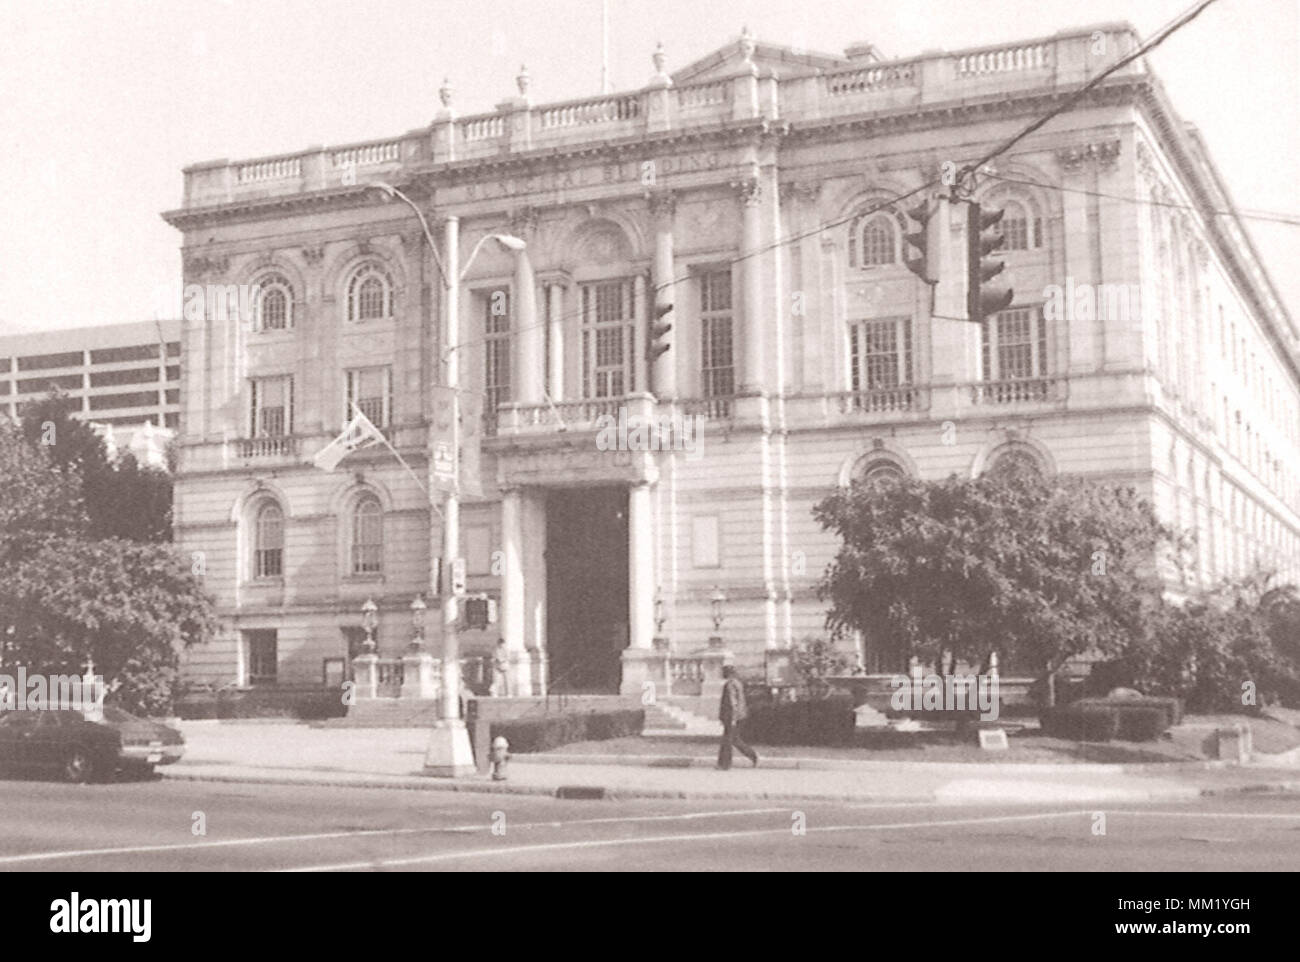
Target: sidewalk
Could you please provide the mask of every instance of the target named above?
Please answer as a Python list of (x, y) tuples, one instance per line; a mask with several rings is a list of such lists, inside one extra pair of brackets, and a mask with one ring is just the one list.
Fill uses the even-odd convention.
[(653, 755), (639, 763), (622, 756), (616, 764), (602, 756), (516, 756), (509, 762), (507, 782), (494, 782), (482, 775), (453, 779), (426, 777), (421, 770), (429, 736), (427, 729), (320, 729), (301, 724), (184, 722), (187, 751), (180, 763), (158, 769), (167, 778), (200, 780), (554, 795), (560, 789), (583, 789), (604, 797), (823, 800), (888, 803), (921, 802), (958, 803), (1127, 802), (1185, 799), (1231, 792), (1300, 791), (1300, 767), (1226, 767), (1217, 763), (1168, 766), (1034, 765), (886, 762), (782, 758), (753, 770), (742, 759), (731, 772), (720, 772), (693, 760), (688, 768), (677, 758), (669, 768)]

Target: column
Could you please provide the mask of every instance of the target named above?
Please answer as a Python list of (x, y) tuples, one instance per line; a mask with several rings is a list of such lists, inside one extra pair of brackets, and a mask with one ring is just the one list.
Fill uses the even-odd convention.
[(652, 500), (649, 483), (637, 483), (629, 488), (629, 644), (623, 655), (623, 673), (621, 689), (622, 694), (640, 694), (644, 683), (656, 677), (653, 667), (657, 655), (653, 647), (654, 623), (654, 595), (655, 589)]
[[(656, 229), (653, 269), (653, 281), (655, 286), (654, 309), (651, 314), (650, 324), (655, 323), (660, 306), (674, 305), (683, 298), (672, 284), (675, 278), (673, 224), (676, 197), (670, 192), (650, 198), (650, 208)], [(676, 370), (680, 357), (679, 351), (671, 348), (654, 360), (651, 375), (652, 392), (658, 399), (671, 400), (677, 396)], [(680, 341), (681, 326), (680, 319), (682, 313), (679, 308), (664, 318), (674, 328), (661, 339), (663, 344), (674, 345)]]
[(564, 323), (563, 319), (564, 293), (562, 285), (558, 283), (551, 283), (546, 290), (548, 309), (549, 341), (549, 396), (553, 403), (560, 403), (565, 397), (564, 386)]
[(753, 253), (760, 248), (762, 240), (762, 186), (756, 169), (754, 174), (736, 184), (742, 207), (742, 255), (747, 255), (740, 262), (743, 312), (741, 322), (743, 360), (738, 393), (745, 395), (761, 394), (764, 387), (764, 340), (762, 298), (763, 281), (762, 274), (763, 259)]
[(629, 590), (630, 648), (651, 649), (654, 630), (653, 615), (654, 575), (653, 552), (653, 523), (651, 494), (649, 483), (633, 484), (629, 491)]
[(523, 584), (523, 650), (517, 658), (511, 653), (512, 691), (520, 695), (535, 695), (545, 691), (547, 606), (546, 556), (546, 496), (544, 490), (528, 489), (521, 494), (520, 530), (522, 539), (519, 552)]
[(516, 253), (513, 296), (515, 301), (513, 310), (517, 342), (516, 361), (519, 383), (517, 396), (520, 403), (528, 405), (539, 405), (543, 402), (546, 355), (544, 340), (545, 332), (538, 322), (536, 306), (536, 293), (534, 276), (528, 252), (524, 250)]
[(647, 343), (646, 336), (647, 319), (646, 280), (644, 275), (638, 273), (633, 279), (633, 306), (634, 326), (632, 350), (633, 354), (633, 390), (627, 393), (648, 393), (648, 373), (645, 347)]
[(523, 565), (523, 496), (518, 488), (505, 490), (502, 497), (502, 565), (500, 626), (512, 661), (524, 652), (525, 620), (525, 587)]

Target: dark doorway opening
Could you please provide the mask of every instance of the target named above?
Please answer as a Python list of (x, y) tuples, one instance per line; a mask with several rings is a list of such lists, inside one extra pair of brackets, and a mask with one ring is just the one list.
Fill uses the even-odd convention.
[(629, 616), (627, 488), (552, 489), (547, 495), (547, 645), (549, 685), (552, 691), (617, 694), (621, 680), (621, 652), (628, 645)]

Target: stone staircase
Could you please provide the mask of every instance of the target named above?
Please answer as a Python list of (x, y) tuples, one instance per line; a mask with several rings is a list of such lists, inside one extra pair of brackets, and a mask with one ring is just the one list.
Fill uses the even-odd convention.
[(693, 736), (716, 737), (721, 735), (721, 722), (704, 715), (698, 698), (684, 698), (669, 700), (659, 700), (653, 705), (646, 707), (646, 722), (643, 735), (656, 737)]

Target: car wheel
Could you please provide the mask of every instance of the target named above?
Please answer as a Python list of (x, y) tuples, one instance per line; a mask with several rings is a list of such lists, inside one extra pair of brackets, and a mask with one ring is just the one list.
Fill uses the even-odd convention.
[(71, 783), (85, 783), (91, 780), (94, 768), (92, 757), (84, 748), (77, 747), (72, 749), (65, 758), (62, 770), (64, 780)]

